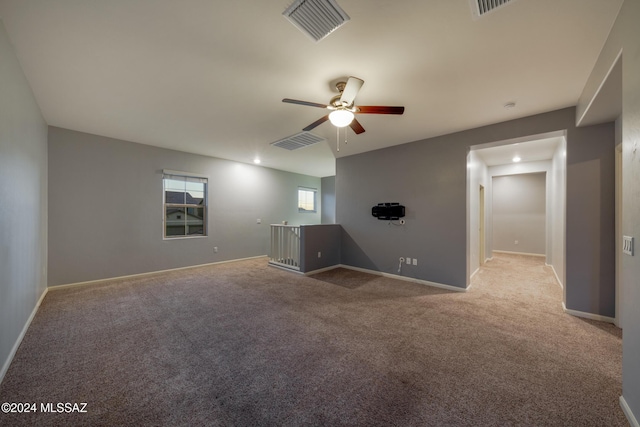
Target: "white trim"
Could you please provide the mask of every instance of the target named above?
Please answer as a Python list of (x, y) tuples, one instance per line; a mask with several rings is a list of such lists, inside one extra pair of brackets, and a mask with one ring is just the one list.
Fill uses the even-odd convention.
[(596, 90), (593, 94), (588, 104), (585, 108), (581, 116), (577, 119), (576, 123), (576, 127), (580, 127), (582, 122), (589, 111), (592, 105), (599, 94), (610, 75), (620, 59), (623, 53), (623, 49), (621, 48), (616, 57), (610, 66), (607, 72)]
[(530, 256), (539, 257), (546, 257), (546, 255), (544, 254), (537, 254), (531, 253), (517, 252), (498, 250), (493, 250), (494, 253), (500, 253), (518, 255)]
[(563, 288), (564, 290), (564, 286), (557, 273), (553, 265), (545, 263), (545, 265), (551, 268), (558, 283), (562, 290)]
[(48, 290), (56, 290), (73, 287), (89, 285), (116, 280), (141, 277), (176, 271), (184, 270), (202, 267), (229, 263), (254, 259), (263, 258), (267, 257), (267, 254), (258, 256), (236, 259), (196, 265), (155, 271), (122, 276), (113, 277), (88, 281), (66, 284), (50, 286)]
[(565, 304), (566, 303), (562, 302), (562, 307), (564, 312), (573, 316), (578, 317), (599, 321), (615, 324), (615, 319), (611, 317), (604, 316), (585, 312), (569, 309), (567, 309)]
[(336, 267), (341, 267), (347, 269), (371, 274), (399, 280), (404, 281), (416, 283), (428, 286), (435, 287), (452, 291), (459, 292), (467, 292), (467, 288), (462, 288), (454, 286), (418, 279), (388, 273), (356, 267), (351, 266), (347, 265), (340, 264)]
[(48, 292), (48, 288), (45, 289), (39, 299), (31, 313), (21, 332), (13, 346), (11, 350), (0, 371), (0, 385), (3, 380), (24, 337), (41, 304)]
[(470, 276), (470, 280), (480, 271), (480, 267), (478, 267)]
[(198, 173), (187, 172), (171, 170), (167, 169), (163, 169), (162, 171), (163, 175), (167, 174), (168, 175), (173, 175), (189, 177), (200, 178), (204, 178), (208, 179), (208, 175), (203, 173), (202, 174)]
[(278, 263), (272, 261), (268, 261), (268, 266), (277, 268), (286, 271), (294, 273), (301, 275), (307, 275), (298, 269), (297, 268), (287, 267), (286, 265)]
[(640, 424), (635, 416), (631, 410), (631, 409), (624, 398), (624, 396), (620, 396), (620, 407), (622, 408), (622, 412), (627, 416), (627, 419), (631, 425), (631, 427), (640, 427)]
[(163, 241), (179, 240), (184, 239), (205, 239), (210, 237), (207, 235), (178, 235), (180, 236), (170, 237), (163, 236)]
[(619, 401), (620, 401), (620, 405), (629, 422), (631, 426), (632, 427), (640, 427), (640, 424), (628, 405), (624, 397), (625, 396), (620, 396)]
[(315, 270), (303, 273), (305, 276), (308, 276), (321, 273), (327, 271), (328, 271), (339, 268), (342, 265), (334, 265), (328, 267), (322, 268)]
[(567, 131), (565, 130), (558, 131), (554, 131), (543, 133), (519, 137), (503, 140), (496, 141), (469, 146), (471, 151), (482, 149), (495, 147), (505, 145), (510, 145), (518, 143), (558, 137), (566, 137)]

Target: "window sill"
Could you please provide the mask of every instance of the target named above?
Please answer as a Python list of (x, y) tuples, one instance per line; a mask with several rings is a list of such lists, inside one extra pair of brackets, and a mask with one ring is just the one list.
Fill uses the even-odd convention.
[(167, 241), (176, 240), (195, 239), (201, 239), (209, 237), (210, 236), (177, 236), (175, 237), (163, 237), (163, 240)]

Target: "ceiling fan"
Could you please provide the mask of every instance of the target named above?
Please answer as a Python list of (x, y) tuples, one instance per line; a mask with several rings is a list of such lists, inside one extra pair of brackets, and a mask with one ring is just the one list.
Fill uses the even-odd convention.
[(404, 106), (356, 106), (354, 103), (355, 98), (365, 81), (356, 77), (349, 77), (346, 82), (341, 81), (335, 85), (340, 94), (331, 98), (329, 105), (286, 98), (282, 100), (283, 102), (309, 106), (327, 109), (332, 111), (309, 125), (302, 130), (309, 131), (328, 120), (336, 127), (344, 127), (349, 126), (357, 135), (366, 131), (355, 117), (355, 114), (389, 114), (400, 115), (404, 113)]

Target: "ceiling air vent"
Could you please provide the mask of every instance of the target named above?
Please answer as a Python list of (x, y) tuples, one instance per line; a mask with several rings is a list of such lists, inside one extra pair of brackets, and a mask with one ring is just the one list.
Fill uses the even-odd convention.
[(320, 41), (345, 23), (351, 19), (334, 0), (296, 0), (282, 13), (291, 23), (316, 42)]
[(476, 19), (486, 14), (516, 1), (517, 0), (470, 0), (473, 15), (475, 20)]
[(275, 142), (271, 143), (271, 145), (289, 150), (294, 150), (306, 147), (317, 143), (325, 140), (325, 139), (316, 135), (311, 132), (303, 131), (303, 132), (293, 135)]

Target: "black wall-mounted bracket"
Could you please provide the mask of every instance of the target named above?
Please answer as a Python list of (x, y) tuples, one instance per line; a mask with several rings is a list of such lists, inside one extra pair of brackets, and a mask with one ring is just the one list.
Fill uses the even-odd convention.
[(397, 220), (405, 216), (405, 206), (399, 204), (399, 203), (392, 202), (390, 203), (380, 203), (377, 205), (372, 207), (372, 215), (380, 220)]

